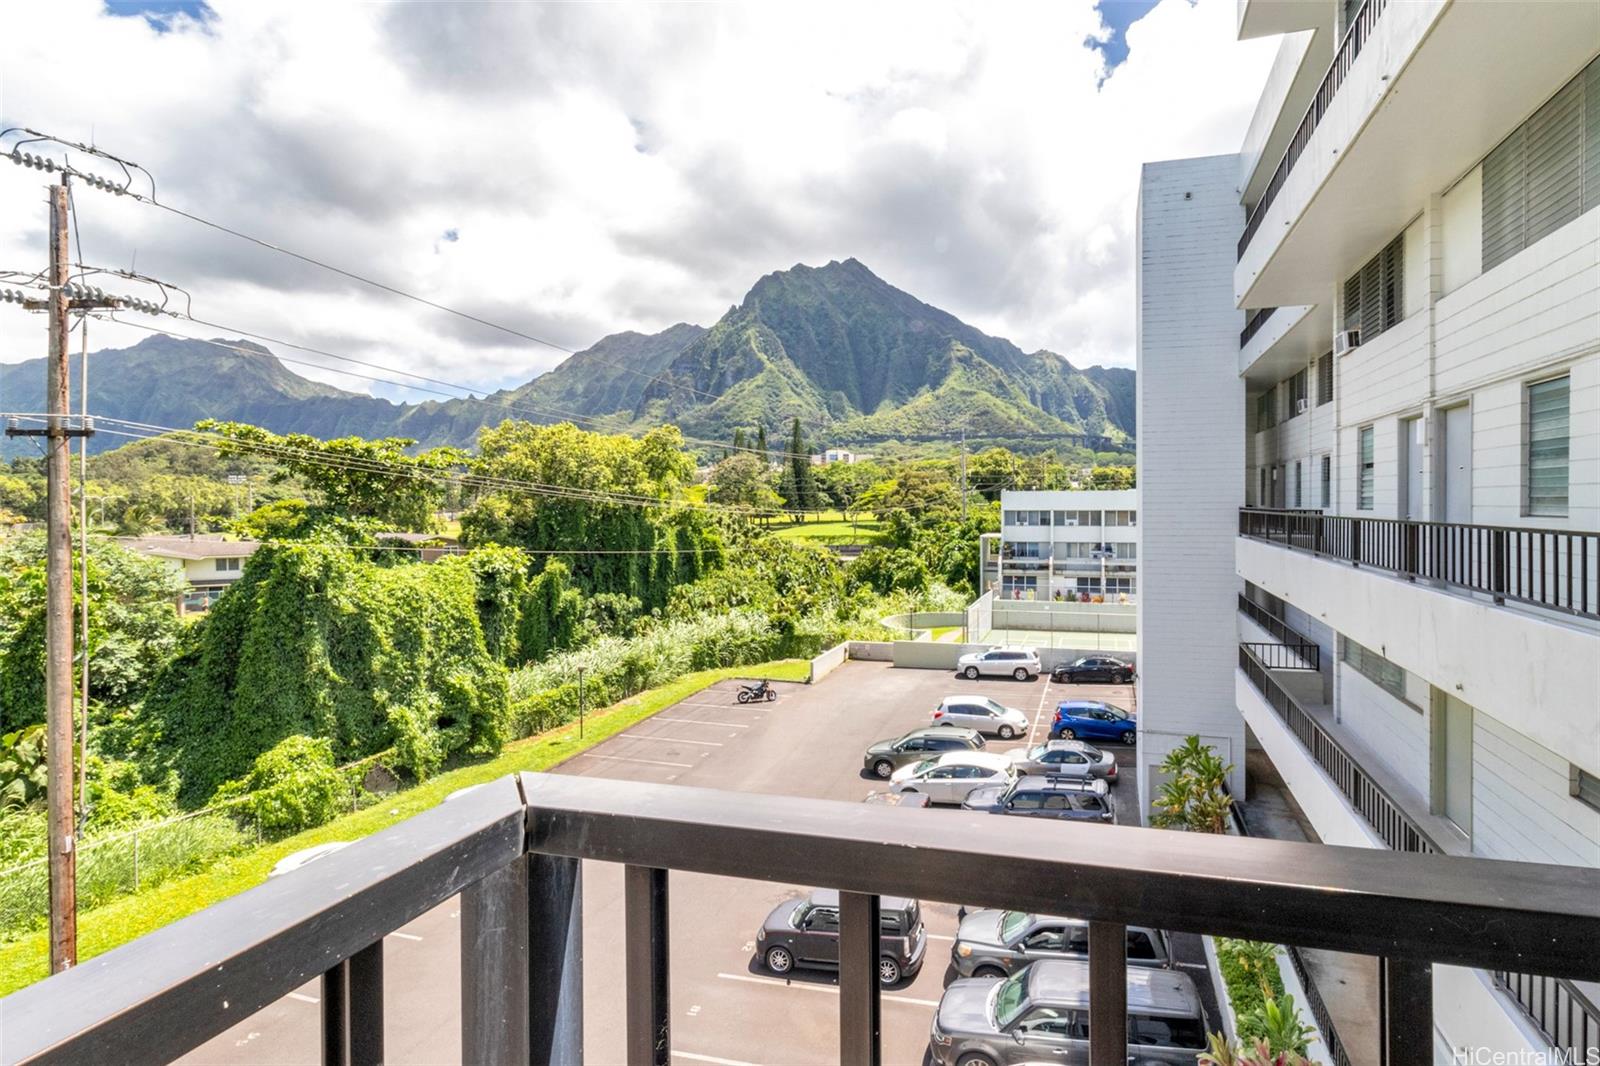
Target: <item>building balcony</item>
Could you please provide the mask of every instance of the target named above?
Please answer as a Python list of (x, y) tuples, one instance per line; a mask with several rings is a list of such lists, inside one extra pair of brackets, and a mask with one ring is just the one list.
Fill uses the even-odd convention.
[[(1429, 200), (1467, 171), (1590, 59), (1600, 35), (1600, 7), (1590, 4), (1504, 4), (1441, 0), (1368, 0), (1337, 47), (1324, 78), (1259, 197), (1250, 204), (1234, 273), (1238, 307), (1301, 305), (1326, 301), (1334, 286), (1401, 231)], [(1493, 60), (1494, 77), (1485, 77), (1485, 65)]]
[(1304, 305), (1266, 309), (1252, 313), (1241, 336), (1239, 373), (1249, 387), (1269, 387), (1311, 364), (1314, 360), (1328, 351), (1330, 328), (1328, 316), (1316, 307)]
[[(1088, 1037), (1090, 1062), (1122, 1063), (1127, 1055), (1125, 926), (1147, 925), (1379, 956), (1383, 993), (1373, 1006), (1388, 1063), (1432, 1062), (1435, 966), (1517, 969), (1554, 979), (1600, 979), (1600, 879), (1590, 870), (1108, 826), (1056, 823), (528, 773), (491, 783), (338, 852), (6, 998), (5, 1058), (14, 1062), (165, 1061), (178, 1057), (320, 975), (323, 1062), (375, 1063), (384, 1059), (385, 1001), (426, 1002), (430, 994), (458, 999), (461, 1055), (464, 1062), (582, 1063), (584, 1010), (604, 1011), (624, 1033), (627, 1062), (665, 1065), (673, 1056), (670, 950), (695, 951), (693, 924), (668, 934), (672, 878), (686, 873), (839, 888), (838, 1061), (878, 1063), (884, 998), (878, 983), (879, 896), (889, 894), (1082, 916), (1090, 926)], [(583, 998), (583, 859), (623, 865), (622, 980), (598, 1002)], [(384, 937), (421, 913), (459, 895), (460, 973), (419, 977), (428, 988), (385, 989)]]
[[(1290, 676), (1272, 668), (1253, 646), (1241, 644), (1236, 686), (1239, 708), (1315, 837), (1325, 843), (1424, 854), (1467, 854), (1468, 848), (1452, 824), (1429, 811), (1427, 799), (1398, 777), (1384, 770), (1382, 760), (1337, 720), (1332, 708), (1294, 689)], [(1435, 970), (1434, 994), (1440, 1005), (1439, 1024), (1455, 1046), (1476, 1044), (1537, 1054), (1553, 1046), (1580, 1055), (1600, 1044), (1600, 1010), (1594, 1003), (1598, 987), (1588, 979), (1574, 981), (1523, 974), (1511, 965), (1478, 972), (1443, 966)]]

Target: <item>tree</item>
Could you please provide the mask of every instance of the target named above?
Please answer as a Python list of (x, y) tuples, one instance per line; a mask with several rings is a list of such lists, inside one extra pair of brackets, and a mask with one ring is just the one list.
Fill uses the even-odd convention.
[(994, 447), (977, 453), (970, 458), (967, 465), (967, 485), (986, 500), (997, 501), (1002, 490), (1019, 488), (1022, 467), (1015, 454), (1004, 448)]
[(1089, 488), (1099, 490), (1124, 490), (1136, 487), (1135, 469), (1130, 466), (1097, 466), (1091, 472), (1089, 478)]
[(791, 508), (804, 511), (814, 511), (818, 509), (818, 497), (814, 472), (808, 448), (805, 441), (799, 417), (795, 416), (793, 424), (787, 464), (792, 472), (794, 499), (790, 500)]
[(295, 477), (313, 490), (326, 508), (342, 517), (374, 520), (376, 524), (396, 531), (426, 531), (436, 526), (435, 514), (445, 494), (442, 474), (465, 463), (466, 455), (459, 448), (435, 448), (412, 456), (408, 450), (416, 441), (397, 437), (370, 440), (352, 436), (326, 441), (304, 434), (279, 435), (249, 424), (206, 420), (195, 424), (198, 431), (222, 436), (216, 450), (225, 458), (271, 454), (281, 467), (273, 476), (275, 483)]
[(848, 575), (852, 585), (869, 587), (879, 594), (886, 594), (896, 591), (925, 592), (930, 582), (929, 573), (921, 558), (909, 550), (901, 548), (873, 547), (865, 550), (849, 569)]
[(759, 459), (764, 463), (769, 462), (768, 445), (766, 431), (764, 424), (757, 427), (756, 444)]
[(716, 503), (749, 508), (758, 511), (771, 511), (780, 508), (783, 502), (773, 488), (769, 469), (758, 457), (747, 452), (738, 452), (714, 465), (709, 476), (712, 500)]
[(1191, 735), (1178, 747), (1170, 750), (1159, 769), (1168, 777), (1154, 803), (1153, 824), (1159, 827), (1217, 834), (1224, 833), (1233, 799), (1226, 789), (1226, 778), (1233, 768), (1232, 764), (1226, 764), (1210, 745), (1203, 744), (1197, 735)]

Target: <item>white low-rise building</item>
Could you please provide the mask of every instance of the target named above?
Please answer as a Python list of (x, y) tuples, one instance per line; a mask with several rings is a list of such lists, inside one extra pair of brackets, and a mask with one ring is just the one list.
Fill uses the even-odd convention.
[(259, 547), (258, 542), (247, 540), (229, 540), (213, 535), (151, 535), (138, 537), (118, 538), (118, 543), (125, 548), (165, 561), (184, 576), (191, 586), (178, 603), (179, 610), (185, 613), (207, 610), (229, 585), (241, 578), (245, 562)]
[[(1240, 36), (1284, 35), (1241, 154), (1145, 165), (1139, 197), (1138, 398), (1142, 589), (1139, 627), (1140, 782), (1148, 791), (1165, 751), (1198, 732), (1235, 764), (1235, 795), (1244, 796), (1244, 765), (1265, 755), (1313, 834), (1324, 843), (1600, 867), (1600, 209), (1600, 4), (1372, 0), (1240, 3)], [(1556, 1061), (1549, 1049), (1600, 1035), (1597, 989), (1567, 981), (1438, 965), (1431, 972), (1438, 1061)]]
[(1002, 491), (1001, 498), (1002, 521), (1000, 534), (982, 537), (980, 559), (984, 588), (1003, 598), (1059, 601), (1098, 597), (1133, 600), (1137, 591), (1137, 491), (1131, 490), (1078, 490)]

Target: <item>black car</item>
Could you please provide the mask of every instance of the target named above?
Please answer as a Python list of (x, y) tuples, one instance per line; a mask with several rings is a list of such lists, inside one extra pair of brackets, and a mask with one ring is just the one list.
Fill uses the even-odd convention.
[[(767, 918), (757, 936), (757, 951), (768, 970), (783, 976), (795, 968), (837, 969), (839, 965), (839, 892), (819, 888), (806, 897), (781, 903)], [(880, 897), (880, 955), (878, 973), (882, 985), (893, 985), (915, 974), (921, 968), (926, 948), (926, 936), (917, 900), (885, 896)]]
[(1089, 656), (1080, 658), (1070, 663), (1056, 666), (1051, 672), (1051, 681), (1058, 683), (1093, 682), (1119, 684), (1131, 682), (1136, 674), (1133, 665), (1117, 658), (1108, 656)]
[(985, 786), (972, 790), (963, 804), (964, 809), (988, 811), (992, 813), (1082, 821), (1111, 823), (1115, 812), (1104, 780), (1086, 780), (1047, 775), (1023, 776), (1009, 786)]

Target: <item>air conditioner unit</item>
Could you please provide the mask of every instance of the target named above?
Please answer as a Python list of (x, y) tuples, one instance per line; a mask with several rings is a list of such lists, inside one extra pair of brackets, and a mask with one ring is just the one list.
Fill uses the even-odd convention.
[(1296, 415), (1303, 414), (1309, 410), (1310, 404), (1308, 398), (1301, 398), (1296, 400)]
[(1336, 356), (1341, 356), (1361, 345), (1361, 332), (1358, 328), (1337, 332), (1334, 336), (1333, 351)]

